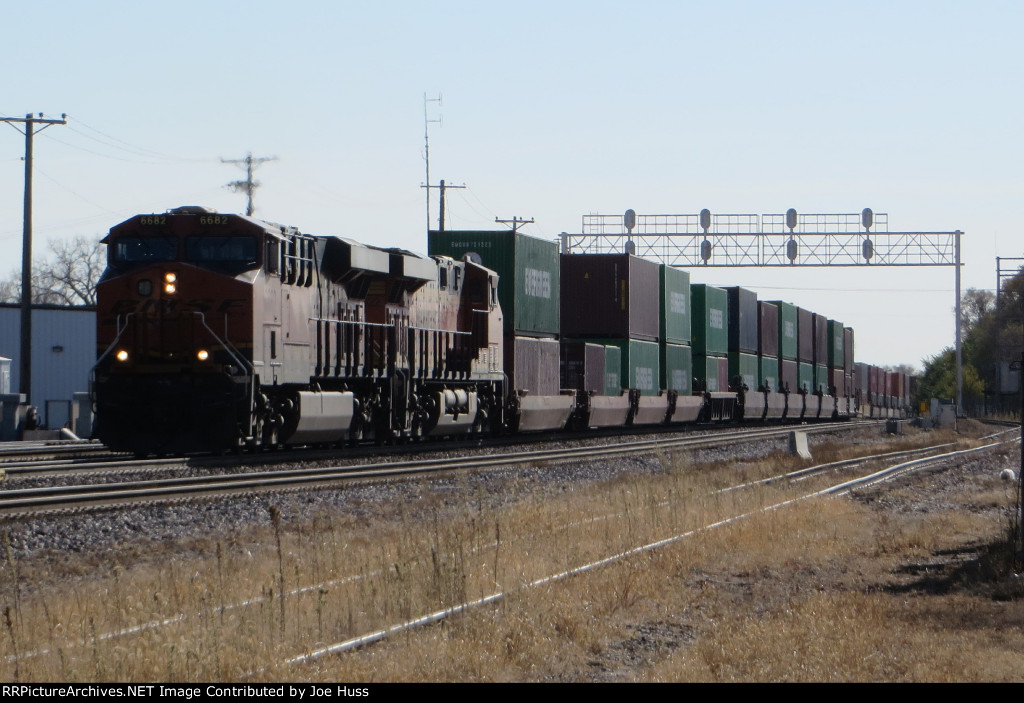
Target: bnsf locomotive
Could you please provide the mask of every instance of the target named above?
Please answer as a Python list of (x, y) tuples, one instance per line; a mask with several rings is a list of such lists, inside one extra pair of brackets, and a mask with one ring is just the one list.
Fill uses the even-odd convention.
[(472, 262), (423, 257), (398, 249), (380, 249), (341, 238), (308, 236), (292, 228), (186, 206), (164, 214), (136, 216), (114, 227), (106, 239), (109, 265), (97, 289), (98, 355), (93, 382), (97, 437), (112, 449), (147, 454), (317, 443), (497, 430), (502, 417), (503, 392), (501, 317), (495, 273)]
[[(764, 382), (753, 372), (726, 370), (724, 356), (689, 359), (690, 348), (662, 344), (662, 381), (658, 381), (658, 343), (602, 339), (599, 332), (625, 315), (657, 330), (659, 305), (667, 331), (668, 315), (688, 311), (689, 281), (661, 296), (672, 305), (639, 294), (643, 278), (630, 283), (619, 274), (639, 267), (640, 260), (562, 255), (562, 271), (578, 270), (569, 290), (557, 291), (558, 250), (546, 259), (516, 233), (487, 233), (479, 239), (431, 233), (435, 248), (451, 254), (425, 257), (399, 249), (384, 249), (337, 237), (310, 236), (293, 228), (192, 206), (160, 214), (136, 216), (112, 228), (106, 240), (109, 264), (97, 289), (98, 357), (92, 380), (96, 436), (112, 449), (146, 455), (375, 440), (381, 442), (424, 437), (706, 421), (832, 420), (861, 414), (886, 418), (903, 414), (907, 386), (879, 382), (884, 371), (852, 364), (852, 340), (846, 357), (817, 368), (835, 381), (815, 383), (795, 379), (796, 361), (764, 357)], [(722, 332), (732, 313), (708, 302), (707, 330)], [(595, 340), (573, 340), (570, 328), (581, 310)], [(814, 351), (823, 354), (830, 340), (816, 315)], [(796, 324), (779, 317), (780, 328), (795, 335)], [(842, 325), (835, 323), (837, 355), (842, 348)], [(484, 260), (503, 270), (504, 284)], [(811, 344), (811, 333), (800, 332), (801, 343)], [(598, 359), (597, 372), (589, 372), (591, 357)], [(684, 351), (681, 364), (669, 356)], [(507, 303), (505, 320), (499, 292)]]

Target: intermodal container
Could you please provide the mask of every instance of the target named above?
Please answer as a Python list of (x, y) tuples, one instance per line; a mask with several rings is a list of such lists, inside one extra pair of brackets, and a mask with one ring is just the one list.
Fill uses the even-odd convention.
[(844, 327), (842, 323), (834, 320), (827, 320), (827, 327), (829, 340), (827, 365), (831, 368), (845, 369), (845, 338)]
[(536, 396), (558, 395), (560, 391), (560, 374), (559, 341), (552, 338), (542, 338), (524, 337), (508, 335), (505, 339), (505, 369), (512, 389), (524, 391)]
[(787, 359), (780, 359), (778, 375), (779, 381), (779, 389), (783, 391), (796, 393), (799, 387), (798, 361)]
[(779, 308), (777, 304), (763, 301), (758, 301), (759, 319), (758, 338), (759, 336), (758, 353), (763, 357), (777, 358), (779, 354)]
[(813, 363), (816, 365), (828, 366), (829, 342), (829, 337), (827, 319), (824, 315), (817, 314), (813, 314)]
[(729, 380), (730, 390), (742, 390), (742, 386), (746, 386), (747, 390), (757, 390), (758, 386), (759, 367), (758, 356), (740, 352), (731, 352), (728, 354)]
[(729, 368), (727, 356), (709, 356), (693, 353), (693, 372), (696, 384), (703, 390), (710, 392), (724, 392), (729, 390)]
[(431, 231), (428, 236), (428, 254), (441, 255), (461, 260), (466, 256), (495, 271), (499, 275), (498, 292), (504, 320), (504, 334), (535, 336), (558, 336), (560, 329), (560, 275), (559, 246), (557, 242), (544, 240), (509, 231)]
[(781, 301), (771, 301), (771, 304), (778, 306), (778, 343), (779, 347), (778, 356), (783, 359), (797, 360), (798, 356), (798, 309), (795, 305)]
[(603, 394), (605, 387), (605, 345), (582, 342), (562, 340), (560, 347), (561, 359), (561, 388)]
[(811, 363), (798, 362), (798, 387), (802, 390), (809, 393), (814, 391), (814, 367)]
[(759, 365), (758, 388), (766, 390), (770, 392), (775, 392), (779, 390), (779, 358), (768, 356), (761, 356)]
[(660, 374), (665, 390), (675, 390), (680, 395), (692, 395), (693, 361), (692, 350), (690, 346), (664, 343), (660, 348)]
[[(633, 339), (589, 338), (585, 341), (619, 348), (621, 354), (620, 377), (623, 381), (623, 388), (636, 389), (643, 395), (659, 395), (661, 389), (660, 368), (660, 345), (656, 342)], [(609, 362), (606, 357), (606, 369)]]
[(828, 330), (828, 341), (827, 345), (828, 353), (828, 368), (846, 368), (846, 348), (844, 344), (846, 340), (843, 323), (833, 319), (830, 319), (825, 323)]
[(834, 395), (837, 397), (843, 397), (847, 394), (846, 375), (842, 369), (829, 369), (830, 379), (829, 387), (835, 389)]
[(660, 337), (662, 341), (675, 344), (689, 344), (691, 340), (690, 291), (690, 273), (661, 263), (660, 270)]
[(868, 403), (870, 399), (869, 392), (869, 376), (870, 368), (868, 364), (862, 363), (854, 363), (853, 384), (854, 394), (859, 396), (861, 402)]
[(814, 315), (811, 311), (801, 308), (797, 308), (798, 346), (797, 361), (804, 363), (813, 363), (814, 359), (814, 332), (813, 323)]
[(623, 390), (623, 386), (621, 372), (621, 364), (622, 354), (621, 349), (617, 346), (605, 346), (605, 384), (604, 395), (613, 396), (620, 396)]
[(730, 287), (726, 289), (728, 296), (728, 312), (729, 330), (728, 351), (757, 355), (759, 336), (759, 313), (756, 292), (739, 287)]
[(563, 337), (598, 337), (657, 341), (660, 334), (660, 267), (657, 263), (626, 254), (561, 255), (561, 333)]
[(829, 367), (824, 364), (816, 364), (814, 367), (814, 391), (818, 391), (827, 394), (829, 390), (830, 380)]
[(728, 350), (728, 295), (724, 289), (704, 284), (692, 284), (690, 288), (691, 296), (691, 345), (695, 355), (710, 356), (724, 356)]
[(847, 326), (844, 330), (844, 370), (847, 375), (854, 373), (854, 329)]

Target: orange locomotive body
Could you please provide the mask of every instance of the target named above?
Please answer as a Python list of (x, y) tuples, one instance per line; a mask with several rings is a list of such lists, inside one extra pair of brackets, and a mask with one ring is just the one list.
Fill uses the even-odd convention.
[(476, 264), (363, 245), (347, 239), (306, 235), (293, 228), (188, 206), (158, 215), (138, 215), (112, 228), (106, 240), (109, 265), (97, 290), (98, 356), (93, 382), (97, 437), (112, 448), (142, 455), (296, 444), (332, 443), (363, 438), (383, 440), (428, 435), (495, 431), (501, 426), (505, 391), (502, 370), (502, 324), (495, 273)]

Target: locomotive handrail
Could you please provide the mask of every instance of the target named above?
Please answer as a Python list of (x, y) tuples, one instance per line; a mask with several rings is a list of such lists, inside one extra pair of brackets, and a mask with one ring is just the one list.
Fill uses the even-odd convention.
[(253, 365), (244, 359), (235, 347), (228, 341), (223, 340), (207, 325), (204, 312), (194, 311), (192, 315), (197, 316), (203, 326), (218, 343), (222, 345), (235, 362), (241, 367), (248, 370), (250, 376), (254, 375), (255, 369)]
[(136, 314), (133, 312), (125, 314), (125, 323), (123, 328), (121, 325), (121, 315), (117, 315), (117, 332), (114, 339), (104, 352), (100, 355), (90, 372), (93, 374), (96, 368), (118, 343), (121, 337), (126, 330), (128, 325), (128, 319)]

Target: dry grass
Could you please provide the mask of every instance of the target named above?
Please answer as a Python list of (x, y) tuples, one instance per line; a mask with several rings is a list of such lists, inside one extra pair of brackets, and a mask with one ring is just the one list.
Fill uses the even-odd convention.
[[(333, 515), (303, 521), (283, 510), (246, 534), (217, 537), (136, 560), (135, 553), (122, 554), (123, 565), (100, 571), (76, 566), (77, 579), (57, 578), (33, 563), (18, 564), (8, 549), (0, 579), (0, 599), (7, 614), (0, 653), (0, 675), (6, 681), (126, 681), (289, 680), (406, 681), (788, 681), (1019, 680), (1024, 677), (1009, 657), (1024, 644), (1021, 628), (1006, 627), (1024, 618), (1021, 602), (949, 586), (941, 597), (920, 587), (922, 570), (946, 573), (946, 553), (1003, 539), (1009, 494), (992, 482), (962, 493), (972, 508), (934, 506), (929, 512), (893, 511), (847, 499), (820, 498), (765, 513), (555, 583), (519, 590), (536, 579), (798, 495), (805, 487), (779, 484), (714, 495), (716, 488), (800, 468), (791, 457), (773, 456), (763, 461), (699, 467), (683, 452), (659, 457), (664, 470), (655, 476), (624, 476), (604, 484), (553, 490), (523, 472), (503, 489), (519, 497), (497, 505), (472, 476), (438, 488), (426, 484), (419, 501), (383, 507), (374, 518)], [(385, 644), (289, 665), (285, 659), (501, 590), (507, 597), (436, 625), (395, 635)], [(916, 499), (920, 487), (887, 493), (886, 504), (898, 506)], [(815, 447), (815, 463), (852, 455), (838, 447)], [(917, 434), (896, 440), (896, 448), (907, 448), (923, 441)], [(974, 579), (1005, 574), (994, 566), (975, 570)], [(152, 626), (118, 637), (108, 635), (147, 623)], [(957, 583), (972, 582), (962, 568)]]

